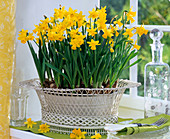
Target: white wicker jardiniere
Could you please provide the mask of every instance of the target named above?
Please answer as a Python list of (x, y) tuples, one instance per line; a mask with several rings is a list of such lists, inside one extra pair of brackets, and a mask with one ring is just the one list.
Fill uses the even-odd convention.
[(20, 86), (23, 87), (31, 88), (35, 89), (37, 93), (40, 100), (41, 105), (42, 117), (42, 122), (47, 123), (50, 127), (51, 131), (60, 133), (69, 134), (75, 128), (79, 128), (82, 130), (86, 131), (88, 135), (94, 134), (94, 131), (97, 130), (101, 134), (105, 134), (104, 125), (109, 123), (113, 123), (117, 122), (118, 118), (118, 109), (120, 100), (126, 88), (138, 87), (141, 83), (136, 83), (126, 80), (120, 80), (118, 83), (116, 88), (88, 88), (66, 89), (60, 89), (42, 88), (38, 79), (33, 79), (31, 80), (20, 82)]

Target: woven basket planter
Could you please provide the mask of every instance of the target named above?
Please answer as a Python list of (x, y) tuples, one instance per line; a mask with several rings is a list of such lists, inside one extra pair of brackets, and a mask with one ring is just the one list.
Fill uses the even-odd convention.
[(20, 86), (23, 87), (31, 88), (35, 89), (40, 100), (41, 105), (42, 117), (42, 122), (47, 123), (50, 127), (51, 131), (60, 133), (69, 134), (75, 128), (79, 128), (82, 130), (86, 131), (88, 135), (94, 134), (94, 131), (97, 130), (100, 134), (104, 134), (107, 132), (103, 129), (105, 124), (117, 123), (118, 118), (118, 109), (120, 100), (126, 88), (138, 87), (141, 83), (136, 83), (126, 80), (120, 80), (118, 83), (116, 88), (97, 88), (99, 89), (94, 88), (90, 89), (88, 88), (66, 89), (60, 89), (42, 88), (38, 79), (31, 80), (20, 82)]

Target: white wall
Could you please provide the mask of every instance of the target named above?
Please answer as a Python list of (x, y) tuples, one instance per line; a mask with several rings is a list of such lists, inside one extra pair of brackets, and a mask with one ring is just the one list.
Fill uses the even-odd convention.
[[(93, 7), (98, 6), (98, 0), (17, 0), (16, 17), (16, 26), (17, 38), (18, 36), (18, 32), (22, 29), (26, 29), (31, 32), (34, 28), (34, 24), (38, 24), (41, 19), (43, 19), (43, 15), (50, 16), (52, 16), (54, 8), (59, 8), (59, 4), (66, 7), (65, 8), (67, 11), (70, 7), (74, 9), (78, 9), (78, 11), (83, 11), (84, 15), (88, 15), (88, 11), (92, 10)], [(38, 77), (33, 61), (32, 57), (29, 51), (27, 44), (22, 44), (18, 41), (17, 40), (16, 57), (16, 72), (17, 82), (34, 78)], [(40, 104), (38, 98), (36, 94), (32, 89), (29, 93), (28, 108), (28, 112), (27, 117), (31, 117), (35, 120), (40, 119), (41, 115), (40, 108)]]

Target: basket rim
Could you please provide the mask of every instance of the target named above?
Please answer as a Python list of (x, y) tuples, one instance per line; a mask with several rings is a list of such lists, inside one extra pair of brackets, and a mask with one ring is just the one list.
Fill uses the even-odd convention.
[(122, 83), (129, 84), (124, 86), (124, 87), (108, 88), (80, 88), (68, 89), (70, 88), (65, 89), (59, 88), (61, 89), (55, 88), (42, 88), (40, 84), (40, 80), (38, 78), (34, 78), (34, 79), (27, 80), (19, 82), (19, 87), (24, 88), (39, 90), (54, 91), (77, 91), (81, 90), (90, 91), (90, 90), (92, 91), (96, 90), (97, 91), (117, 90), (131, 88), (137, 87), (141, 85), (141, 83), (139, 82), (135, 82), (125, 79), (121, 79), (117, 82), (119, 83), (120, 82), (124, 82)]
[(56, 124), (43, 120), (42, 121), (43, 123), (47, 123), (48, 125), (53, 126), (65, 128), (72, 129), (72, 128), (75, 129), (75, 128), (78, 129), (78, 128), (83, 129), (104, 129), (105, 126), (77, 126), (63, 125)]

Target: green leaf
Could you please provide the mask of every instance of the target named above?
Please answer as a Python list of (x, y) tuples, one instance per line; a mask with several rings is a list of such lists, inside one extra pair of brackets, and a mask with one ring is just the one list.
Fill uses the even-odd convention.
[(60, 74), (65, 78), (66, 78), (69, 83), (71, 84), (71, 83), (68, 77), (57, 68), (51, 64), (50, 63), (46, 63), (47, 66), (52, 69), (56, 71)]
[(33, 57), (34, 62), (39, 76), (41, 84), (42, 87), (43, 85), (43, 80), (41, 68), (41, 65), (36, 53), (35, 52), (33, 48), (31, 42), (30, 44), (28, 40), (27, 42), (29, 46), (29, 48)]
[(126, 69), (127, 69), (140, 62), (142, 59), (141, 58), (137, 60), (133, 63), (125, 68)]

